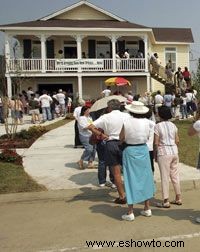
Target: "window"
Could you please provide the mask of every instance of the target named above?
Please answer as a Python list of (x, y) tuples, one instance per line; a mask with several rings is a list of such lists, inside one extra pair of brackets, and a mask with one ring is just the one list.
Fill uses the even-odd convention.
[(96, 41), (96, 52), (97, 58), (110, 58), (110, 42), (108, 41)]
[(39, 41), (33, 41), (32, 44), (32, 58), (39, 59), (41, 58), (41, 42)]
[(165, 48), (165, 65), (167, 64), (170, 59), (172, 63), (172, 65), (173, 70), (176, 70), (176, 48), (172, 47), (169, 47)]
[(129, 50), (130, 57), (135, 57), (137, 54), (137, 50), (138, 52), (139, 46), (138, 41), (126, 41), (126, 46), (125, 44), (126, 49), (130, 49)]

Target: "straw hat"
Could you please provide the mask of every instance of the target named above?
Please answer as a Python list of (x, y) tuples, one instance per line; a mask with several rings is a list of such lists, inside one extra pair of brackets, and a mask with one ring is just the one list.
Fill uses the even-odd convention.
[(133, 113), (138, 114), (146, 114), (149, 110), (149, 108), (145, 106), (142, 102), (136, 101), (134, 101), (130, 104), (125, 106), (125, 109)]

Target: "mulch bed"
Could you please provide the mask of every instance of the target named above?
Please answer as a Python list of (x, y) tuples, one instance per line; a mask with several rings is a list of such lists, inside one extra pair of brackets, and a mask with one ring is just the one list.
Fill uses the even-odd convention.
[(36, 139), (17, 139), (3, 138), (5, 139), (0, 139), (0, 149), (9, 149), (24, 148), (28, 148), (33, 144)]

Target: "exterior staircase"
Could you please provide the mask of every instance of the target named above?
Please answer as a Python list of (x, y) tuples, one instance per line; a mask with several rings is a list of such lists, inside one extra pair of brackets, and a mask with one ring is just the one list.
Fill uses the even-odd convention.
[(169, 92), (168, 91), (176, 93), (176, 86), (174, 81), (175, 77), (174, 79), (174, 73), (170, 79), (168, 78), (166, 73), (165, 71), (165, 67), (164, 67), (160, 65), (157, 72), (153, 71), (154, 68), (151, 63), (150, 66), (150, 71), (151, 77), (161, 83), (165, 86), (165, 92)]

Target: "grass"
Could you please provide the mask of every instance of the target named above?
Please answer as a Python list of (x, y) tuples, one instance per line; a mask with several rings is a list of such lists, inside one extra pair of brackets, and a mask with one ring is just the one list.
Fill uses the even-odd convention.
[[(4, 162), (0, 162), (0, 194), (7, 193), (29, 192), (43, 191), (47, 189), (42, 185), (40, 185), (29, 176), (24, 170), (23, 166), (21, 165), (16, 165), (9, 162), (10, 163)], [(68, 118), (66, 119), (57, 121), (44, 127), (49, 131), (64, 125), (72, 120), (72, 118)]]
[(39, 191), (43, 191), (47, 189), (43, 186), (38, 184), (24, 171), (23, 166), (19, 165), (11, 164), (13, 163), (0, 162), (0, 194), (7, 193), (27, 192)]
[(198, 136), (194, 136), (192, 137), (188, 136), (187, 132), (189, 127), (192, 125), (192, 121), (191, 120), (188, 120), (184, 121), (175, 121), (175, 123), (178, 128), (178, 134), (180, 139), (179, 150), (179, 156), (180, 162), (190, 166), (196, 167), (199, 149), (199, 140)]
[(48, 131), (49, 131), (64, 125), (68, 123), (73, 120), (73, 117), (71, 116), (67, 117), (65, 119), (57, 121), (57, 122), (52, 123), (48, 125), (45, 125), (45, 127), (47, 130)]

